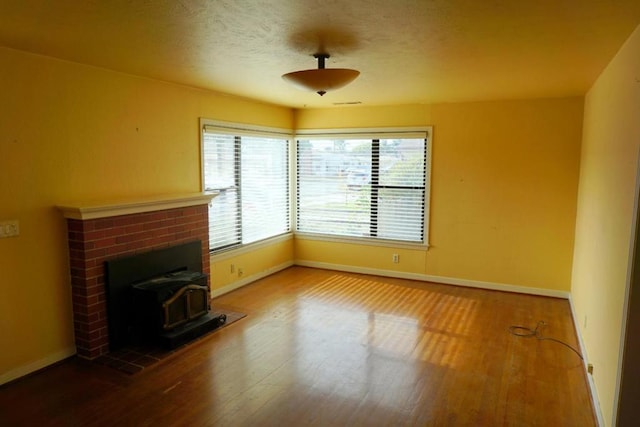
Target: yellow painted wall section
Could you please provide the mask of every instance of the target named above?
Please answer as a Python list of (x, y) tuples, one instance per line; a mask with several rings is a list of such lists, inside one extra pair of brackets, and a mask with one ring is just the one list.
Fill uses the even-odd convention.
[(570, 284), (583, 105), (582, 98), (551, 99), (438, 105), (433, 107), (434, 136), (431, 205), (431, 245), (427, 258), (427, 273), (434, 275), (563, 291), (569, 291)]
[[(295, 116), (298, 129), (350, 127), (419, 126), (433, 125), (433, 143), (430, 238), (431, 246), (423, 257), (410, 257), (411, 263), (399, 263), (403, 271), (441, 277), (538, 288), (567, 292), (570, 287), (582, 123), (583, 101), (581, 97), (550, 99), (383, 107), (343, 108), (339, 114), (334, 110), (299, 110)], [(296, 259), (329, 262), (342, 252), (338, 245), (309, 241), (296, 244)], [(363, 247), (339, 259), (355, 259), (356, 265), (369, 268), (379, 268), (378, 259)], [(390, 255), (381, 260), (386, 264)]]
[(588, 93), (585, 100), (584, 129), (576, 226), (576, 240), (571, 291), (580, 331), (585, 344), (589, 362), (595, 366), (593, 376), (606, 425), (614, 425), (616, 390), (625, 294), (629, 264), (636, 177), (640, 144), (640, 54), (640, 27), (638, 27), (600, 76)]
[(420, 104), (396, 106), (349, 107), (325, 109), (304, 109), (295, 111), (295, 129), (330, 129), (353, 128), (398, 127), (421, 126), (430, 125), (430, 105)]
[[(424, 274), (424, 269), (426, 252), (422, 250), (406, 249), (402, 248), (341, 243), (326, 241), (309, 240), (298, 236), (295, 241), (295, 248), (294, 252), (296, 261), (331, 264), (335, 266), (356, 267), (378, 270), (382, 272), (392, 272), (418, 274)], [(398, 255), (399, 262), (394, 264), (393, 259), (394, 254)]]
[(0, 90), (3, 106), (0, 118), (0, 220), (19, 220), (20, 237), (0, 239), (0, 349), (0, 379), (56, 361), (73, 349), (73, 332), (65, 221), (55, 206), (61, 203), (91, 201), (200, 191), (200, 162), (199, 117), (290, 129), (293, 125), (293, 112), (289, 109), (137, 77), (7, 49), (0, 47)]
[(293, 261), (293, 240), (292, 238), (246, 252), (244, 251), (236, 255), (228, 255), (224, 254), (211, 257), (211, 290), (214, 292), (241, 280), (253, 277), (273, 268), (282, 266)]

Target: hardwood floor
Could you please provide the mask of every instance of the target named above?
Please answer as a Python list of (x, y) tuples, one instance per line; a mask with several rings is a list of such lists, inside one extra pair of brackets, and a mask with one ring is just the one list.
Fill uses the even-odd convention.
[(0, 388), (0, 426), (54, 425), (59, 426), (144, 426), (148, 425), (223, 426), (591, 426), (595, 424), (586, 378), (579, 355), (557, 342), (513, 336), (508, 329), (512, 324), (534, 328), (540, 319), (548, 323), (542, 333), (578, 348), (567, 300), (465, 288), (297, 267), (293, 267), (213, 300), (213, 304), (248, 313), (247, 317), (194, 343), (158, 365), (133, 376), (75, 358)]

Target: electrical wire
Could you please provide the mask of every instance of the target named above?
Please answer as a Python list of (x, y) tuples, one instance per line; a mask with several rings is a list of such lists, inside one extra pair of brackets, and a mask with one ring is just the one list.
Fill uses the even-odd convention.
[(553, 341), (563, 345), (569, 348), (579, 356), (581, 360), (585, 360), (584, 359), (580, 352), (570, 345), (560, 340), (550, 337), (544, 337), (541, 332), (541, 325), (542, 327), (546, 326), (546, 322), (540, 320), (537, 324), (535, 329), (528, 328), (528, 327), (513, 325), (509, 327), (509, 332), (513, 335), (521, 337), (534, 337), (539, 340), (544, 340)]

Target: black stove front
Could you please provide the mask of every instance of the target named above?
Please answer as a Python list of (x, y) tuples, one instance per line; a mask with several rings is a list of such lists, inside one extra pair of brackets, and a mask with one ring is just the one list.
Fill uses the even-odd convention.
[(210, 298), (208, 282), (208, 276), (202, 272), (201, 244), (199, 240), (189, 243), (118, 259), (106, 261), (107, 305), (110, 345), (112, 351), (133, 344), (158, 344), (167, 348), (174, 348), (223, 324), (227, 320), (222, 316), (211, 316), (210, 311)]

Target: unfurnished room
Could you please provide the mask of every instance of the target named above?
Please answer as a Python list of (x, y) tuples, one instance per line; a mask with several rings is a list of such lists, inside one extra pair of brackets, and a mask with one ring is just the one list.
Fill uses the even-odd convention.
[(89, 1), (2, 0), (0, 12), (0, 426), (208, 425), (234, 426), (634, 426), (640, 394), (640, 249), (637, 244), (640, 134), (640, 2), (633, 0), (476, 0), (274, 0)]

